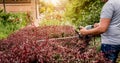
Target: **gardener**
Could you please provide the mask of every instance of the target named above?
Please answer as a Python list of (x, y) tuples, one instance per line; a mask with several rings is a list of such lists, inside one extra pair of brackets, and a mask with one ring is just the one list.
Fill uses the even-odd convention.
[(89, 30), (87, 30), (84, 28), (81, 29), (80, 32), (82, 35), (92, 35), (101, 34), (101, 38), (102, 42), (101, 46), (101, 50), (105, 55), (105, 57), (109, 59), (114, 63), (116, 63), (116, 60), (118, 56), (118, 54), (120, 50), (120, 0), (104, 0), (102, 1), (106, 2), (103, 7), (101, 12), (100, 21), (98, 24), (94, 24), (94, 28)]

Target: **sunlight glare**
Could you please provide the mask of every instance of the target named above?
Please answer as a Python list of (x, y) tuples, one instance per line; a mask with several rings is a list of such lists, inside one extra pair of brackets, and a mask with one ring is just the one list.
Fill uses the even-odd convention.
[(51, 3), (55, 6), (59, 5), (60, 3), (60, 1), (58, 0), (51, 0)]
[(42, 0), (46, 3), (49, 4), (53, 4), (55, 6), (60, 5), (60, 1), (58, 0)]

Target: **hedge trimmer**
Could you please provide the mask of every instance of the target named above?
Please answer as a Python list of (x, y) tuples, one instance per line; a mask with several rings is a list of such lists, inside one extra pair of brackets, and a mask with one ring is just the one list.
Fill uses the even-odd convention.
[[(91, 35), (82, 36), (79, 32), (79, 30), (78, 32), (75, 28), (75, 31), (77, 35), (75, 36), (67, 37), (57, 38), (53, 38), (47, 39), (50, 41), (59, 40), (70, 39), (77, 38), (81, 39), (90, 40), (91, 39)], [(92, 29), (93, 27), (93, 25), (89, 25), (85, 26), (86, 29), (89, 30), (87, 29)], [(39, 40), (36, 42), (42, 42), (46, 41), (46, 39), (41, 39), (43, 40)], [(81, 27), (77, 28), (80, 30)]]

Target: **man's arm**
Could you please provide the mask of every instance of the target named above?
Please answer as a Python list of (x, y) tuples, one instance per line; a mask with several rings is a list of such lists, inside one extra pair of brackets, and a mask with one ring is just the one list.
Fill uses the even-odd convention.
[(81, 29), (80, 32), (82, 35), (95, 35), (100, 34), (106, 32), (109, 26), (111, 19), (109, 18), (101, 18), (100, 21), (99, 26), (96, 27), (92, 29), (87, 30), (84, 28)]

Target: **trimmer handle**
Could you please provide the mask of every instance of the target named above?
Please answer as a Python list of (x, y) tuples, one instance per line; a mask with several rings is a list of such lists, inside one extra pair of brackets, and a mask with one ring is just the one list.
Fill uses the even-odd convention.
[(92, 25), (88, 25), (84, 27), (88, 30), (94, 28), (94, 26)]
[[(94, 28), (94, 26), (92, 25), (88, 25), (84, 27), (88, 30)], [(83, 37), (76, 29), (75, 31), (79, 37), (79, 38), (83, 38)], [(80, 30), (82, 27), (77, 28)], [(86, 35), (86, 37), (87, 37), (87, 36)]]
[[(92, 25), (88, 25), (84, 27), (88, 30), (94, 28), (94, 26)], [(79, 30), (83, 27), (81, 26), (77, 28), (79, 29)]]

